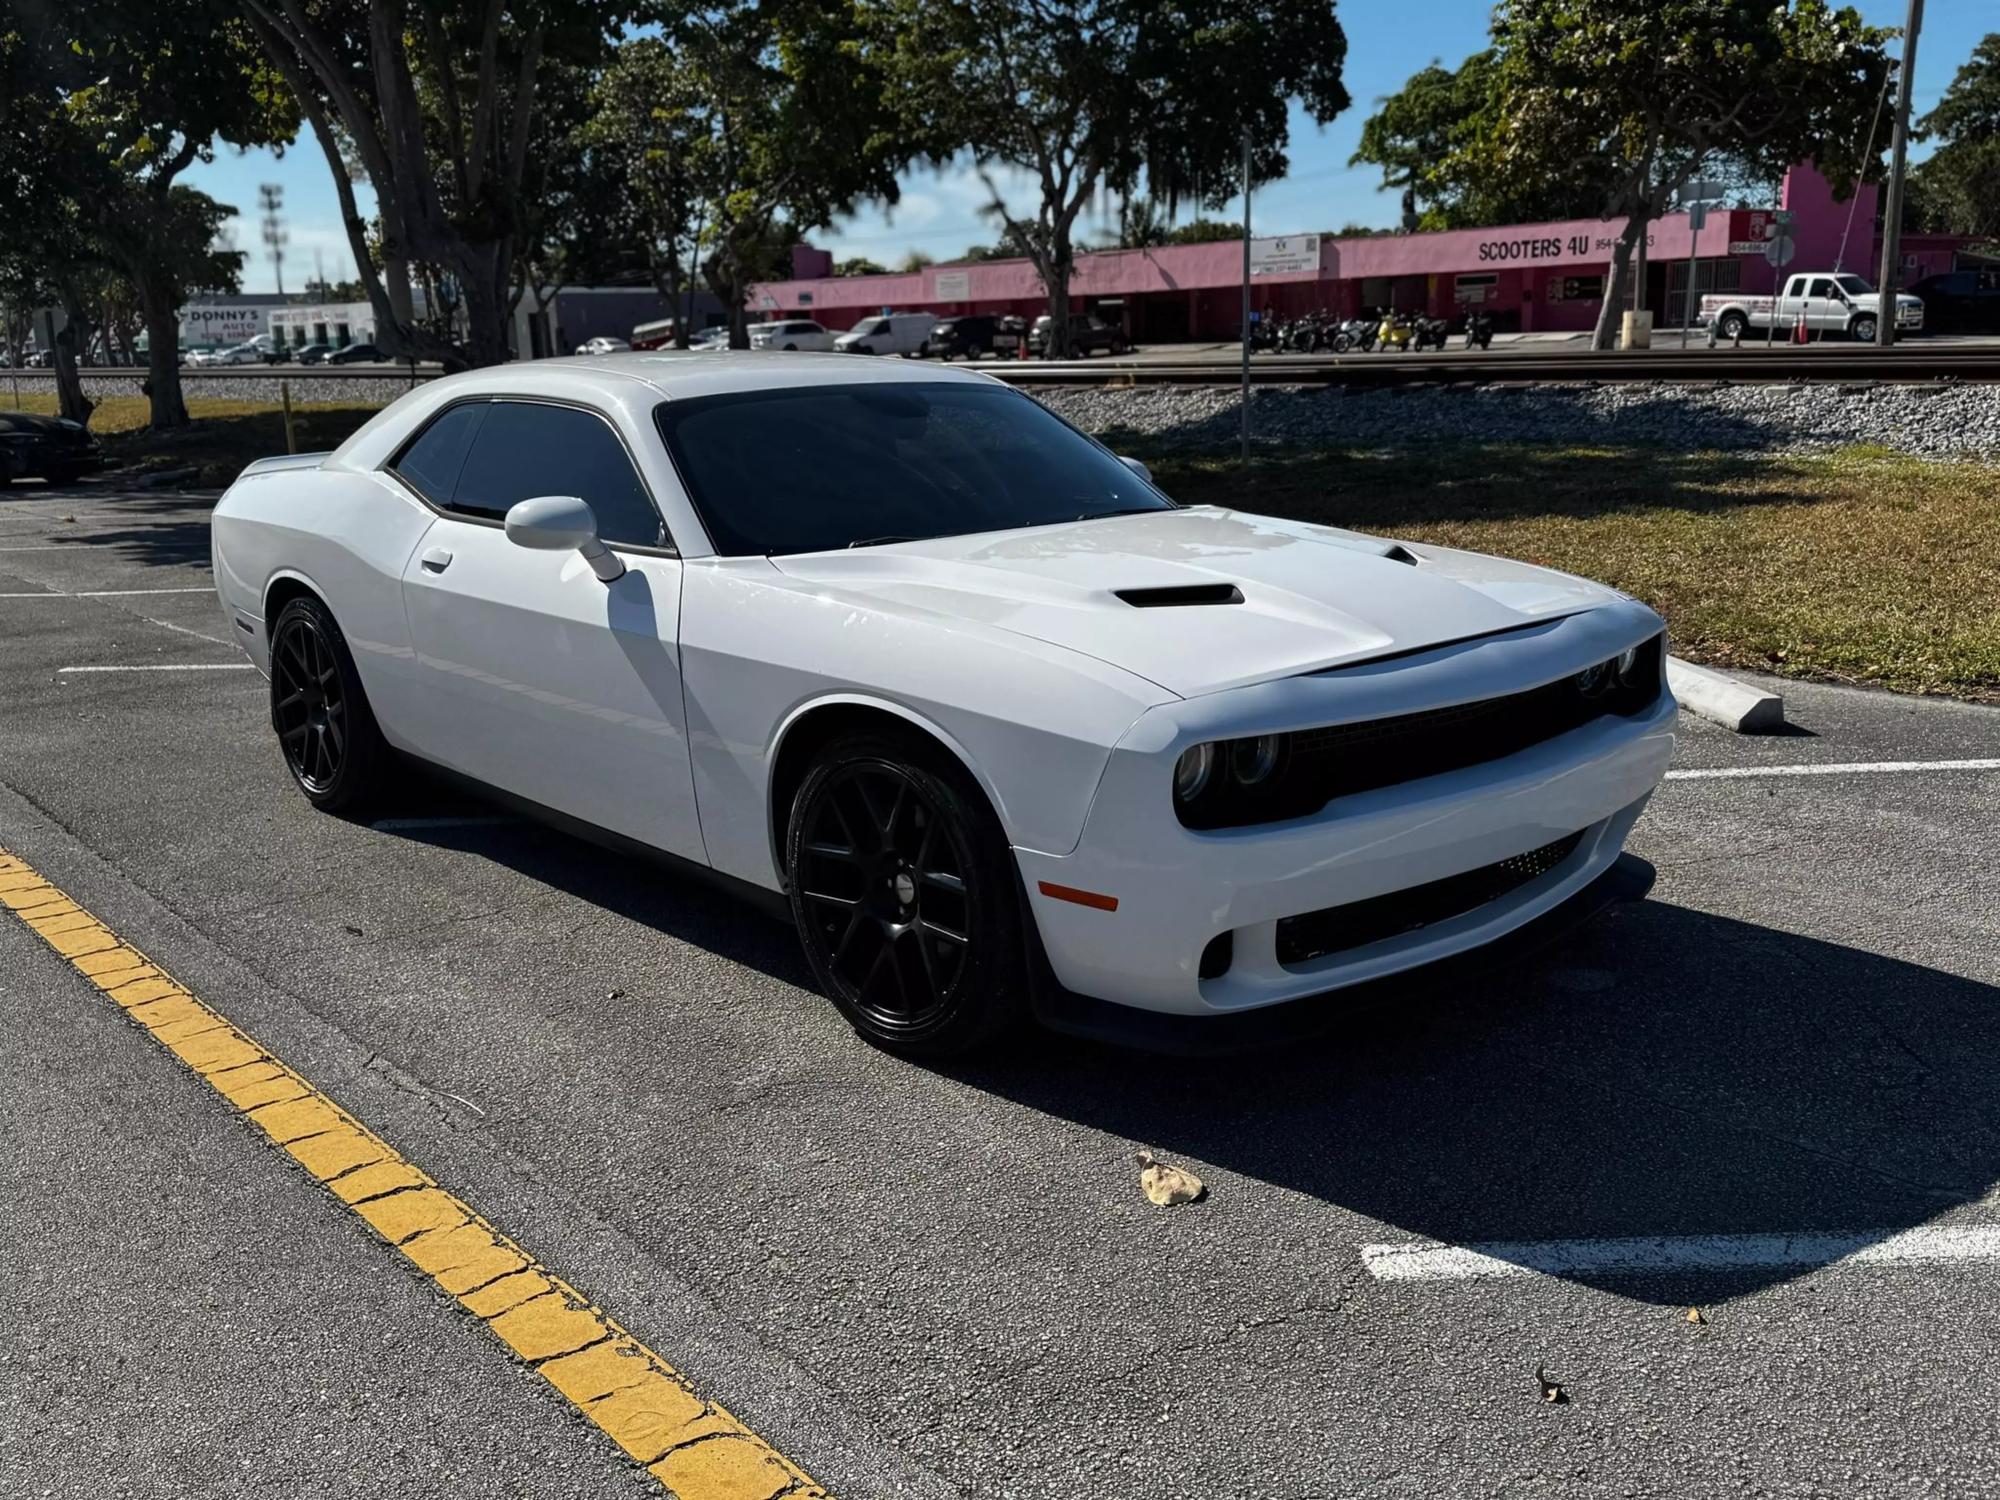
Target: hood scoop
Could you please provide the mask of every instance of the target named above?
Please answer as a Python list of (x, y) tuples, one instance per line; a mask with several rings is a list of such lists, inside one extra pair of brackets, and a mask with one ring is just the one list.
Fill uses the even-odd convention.
[(1233, 583), (1202, 584), (1141, 587), (1115, 590), (1116, 597), (1136, 608), (1163, 608), (1220, 605), (1239, 605), (1245, 602), (1241, 589)]

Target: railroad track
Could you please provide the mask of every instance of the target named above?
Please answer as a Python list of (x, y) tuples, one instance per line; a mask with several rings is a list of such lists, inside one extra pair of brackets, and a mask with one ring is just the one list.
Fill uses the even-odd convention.
[[(1252, 359), (1250, 377), (1253, 384), (1375, 387), (1417, 384), (1473, 384), (1562, 382), (1897, 383), (2000, 382), (2000, 345), (1939, 347), (1916, 343), (1885, 350), (1847, 345), (1599, 352), (1584, 350), (1507, 353), (1428, 352), (1423, 354), (1261, 355)], [(997, 360), (979, 363), (980, 369), (1019, 387), (1164, 385), (1230, 387), (1240, 383), (1240, 366), (1229, 359), (1107, 359), (1065, 362)], [(285, 379), (308, 401), (313, 384), (329, 382), (404, 384), (438, 377), (438, 367), (349, 367), (285, 366), (182, 370), (183, 383), (190, 392)], [(145, 371), (95, 368), (84, 371), (84, 379), (142, 379)], [(51, 379), (46, 369), (17, 372), (25, 379)]]

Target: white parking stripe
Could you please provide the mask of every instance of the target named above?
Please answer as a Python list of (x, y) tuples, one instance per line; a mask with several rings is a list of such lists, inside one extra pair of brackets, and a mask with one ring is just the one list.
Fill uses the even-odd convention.
[(220, 663), (66, 666), (58, 669), (58, 674), (144, 672), (223, 671), (254, 670), (254, 664), (247, 662)]
[(1710, 780), (1789, 776), (1923, 772), (1928, 771), (1971, 771), (2000, 770), (2000, 758), (1927, 760), (1865, 763), (1825, 763), (1772, 766), (1669, 770), (1666, 774), (1667, 780)]
[(211, 586), (202, 586), (113, 590), (12, 592), (0, 593), (0, 599), (69, 598), (95, 598), (204, 593), (213, 594), (215, 589)]
[(1542, 1275), (1560, 1276), (1674, 1274), (1849, 1264), (1886, 1265), (1923, 1263), (2000, 1261), (2000, 1225), (1926, 1226), (1905, 1231), (1869, 1231), (1515, 1242), (1454, 1246), (1432, 1241), (1361, 1246), (1363, 1264), (1376, 1279), (1386, 1281), (1448, 1281)]

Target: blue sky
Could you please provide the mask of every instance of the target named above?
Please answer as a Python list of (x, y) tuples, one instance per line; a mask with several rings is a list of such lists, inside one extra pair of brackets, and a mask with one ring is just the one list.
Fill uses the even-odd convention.
[[(1259, 190), (1253, 206), (1253, 228), (1269, 234), (1336, 228), (1349, 222), (1386, 226), (1395, 222), (1396, 196), (1379, 191), (1377, 169), (1347, 165), (1372, 104), (1434, 58), (1450, 66), (1484, 45), (1491, 0), (1342, 0), (1338, 11), (1349, 42), (1346, 82), (1355, 104), (1323, 130), (1296, 108), (1291, 112), (1290, 175)], [(241, 211), (232, 228), (236, 246), (253, 254), (244, 271), (244, 290), (271, 291), (276, 283), (255, 222), (258, 184), (282, 183), (289, 240), (284, 267), (285, 285), (296, 291), (315, 270), (316, 253), (331, 280), (352, 276), (352, 263), (325, 157), (309, 138), (282, 153), (221, 149), (215, 162), (191, 167), (183, 179)], [(994, 240), (995, 230), (978, 212), (985, 191), (970, 169), (916, 171), (904, 177), (901, 203), (892, 210), (873, 207), (812, 238), (838, 253), (892, 262), (914, 247), (946, 260), (970, 244)], [(2000, 26), (2000, 6), (1993, 0), (1928, 0), (1916, 74), (1916, 112), (1934, 105), (1979, 38)], [(1860, 10), (1874, 25), (1901, 26), (1907, 0), (1860, 0)], [(1032, 208), (1032, 195), (1009, 191), (1016, 208)], [(1094, 222), (1083, 226), (1082, 239), (1105, 230)], [(360, 190), (364, 213), (373, 208), (365, 189)]]

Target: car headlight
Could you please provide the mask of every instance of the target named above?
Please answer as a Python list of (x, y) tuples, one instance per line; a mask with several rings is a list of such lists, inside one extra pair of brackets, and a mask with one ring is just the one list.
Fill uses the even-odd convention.
[(1267, 780), (1277, 766), (1283, 746), (1282, 736), (1271, 734), (1233, 741), (1229, 746), (1229, 772), (1234, 781), (1245, 786), (1253, 786)]
[(1202, 743), (1190, 747), (1178, 758), (1174, 770), (1174, 789), (1176, 800), (1184, 804), (1193, 802), (1208, 787), (1215, 762), (1215, 746), (1209, 743)]

